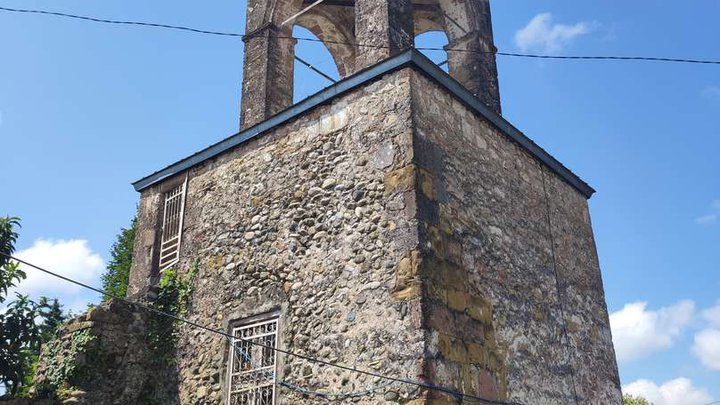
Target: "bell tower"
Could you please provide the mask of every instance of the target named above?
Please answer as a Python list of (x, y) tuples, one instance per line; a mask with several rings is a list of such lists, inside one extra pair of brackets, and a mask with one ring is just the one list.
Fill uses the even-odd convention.
[(423, 0), (415, 3), (407, 0), (248, 0), (241, 112), (241, 128), (246, 129), (274, 115), (292, 105), (294, 50), (296, 41), (292, 36), (293, 26), (297, 24), (311, 31), (326, 45), (343, 78), (389, 58), (413, 46), (415, 36), (428, 31), (444, 31), (450, 40), (447, 49), (450, 76), (459, 82), (493, 111), (500, 113), (500, 103), (489, 0)]
[[(485, 0), (248, 0), (240, 131), (134, 183), (141, 195), (129, 295), (144, 296), (163, 269), (171, 265), (178, 274), (196, 276), (187, 318), (212, 330), (181, 329), (175, 365), (178, 403), (259, 404), (323, 404), (329, 399), (360, 404), (620, 404), (621, 391), (588, 203), (594, 189), (502, 117), (489, 2)], [(293, 105), (294, 25), (310, 30), (327, 48), (343, 79)], [(438, 30), (447, 34), (448, 73), (412, 47), (418, 34)]]

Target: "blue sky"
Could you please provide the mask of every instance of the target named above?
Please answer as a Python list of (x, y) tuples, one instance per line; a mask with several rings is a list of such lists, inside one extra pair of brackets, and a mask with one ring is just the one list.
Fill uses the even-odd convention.
[[(696, 403), (720, 400), (720, 161), (720, 66), (622, 62), (582, 62), (544, 61), (499, 57), (499, 67), (504, 116), (598, 190), (590, 204), (623, 382), (628, 391), (649, 395), (657, 404)], [(131, 221), (138, 198), (130, 182), (237, 131), (242, 65), (242, 40), (155, 29), (115, 26), (48, 17), (0, 13), (0, 191), (0, 213), (21, 216), (24, 224), (18, 246), (21, 255), (96, 285), (117, 231)], [(720, 1), (704, 0), (688, 2), (607, 0), (602, 2), (495, 0), (493, 6), (496, 46), (501, 50), (559, 54), (646, 55), (720, 59)], [(158, 0), (151, 2), (108, 0), (102, 2), (2, 0), (0, 6), (45, 9), (101, 17), (156, 22), (243, 33), (245, 2), (225, 0), (207, 3)], [(34, 275), (20, 290), (31, 293), (60, 296), (70, 307), (81, 308), (92, 295)], [(297, 97), (306, 97), (329, 83), (299, 65)], [(296, 52), (328, 72), (335, 68), (320, 45), (300, 43)], [(441, 45), (442, 35), (428, 35), (422, 44)]]

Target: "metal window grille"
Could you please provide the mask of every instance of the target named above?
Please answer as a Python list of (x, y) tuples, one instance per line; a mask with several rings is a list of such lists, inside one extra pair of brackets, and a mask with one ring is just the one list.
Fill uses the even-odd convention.
[(165, 193), (162, 233), (159, 266), (161, 271), (170, 267), (176, 263), (179, 259), (179, 250), (182, 231), (183, 217), (185, 201), (185, 194), (186, 182)]
[(278, 317), (234, 328), (232, 333), (234, 337), (231, 342), (230, 349), (230, 359), (228, 393), (228, 405), (271, 405), (275, 403), (275, 391), (276, 351), (271, 348), (276, 348), (278, 325)]

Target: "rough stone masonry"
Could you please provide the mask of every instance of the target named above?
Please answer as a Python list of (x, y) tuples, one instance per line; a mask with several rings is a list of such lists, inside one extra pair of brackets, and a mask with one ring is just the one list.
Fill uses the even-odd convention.
[[(385, 380), (278, 352), (272, 375), (276, 383), (273, 402), (285, 404), (337, 402), (367, 404), (432, 404), (483, 403), (466, 395), (506, 403), (537, 404), (621, 404), (620, 386), (587, 201), (594, 190), (500, 117), (495, 61), (484, 52), (451, 57), (449, 76), (407, 45), (409, 36), (433, 29), (445, 29), (453, 44), (472, 43), (479, 49), (493, 49), (488, 1), (429, 1), (416, 4), (400, 0), (358, 0), (345, 6), (339, 1), (318, 6), (297, 19), (324, 40), (357, 35), (382, 46), (382, 52), (328, 45), (347, 78), (289, 109), (292, 92), (292, 49), (281, 36), (289, 30), (280, 24), (308, 4), (297, 1), (250, 0), (248, 15), (249, 38), (246, 50), (242, 132), (134, 183), (141, 194), (136, 242), (129, 297), (144, 300), (157, 282), (167, 191), (186, 184), (178, 261), (172, 266), (184, 275), (195, 265), (198, 271), (187, 316), (192, 321), (230, 334), (233, 327), (266, 314), (278, 314), (278, 347), (284, 351), (402, 379), (418, 381), (441, 389), (431, 389)], [(164, 379), (178, 385), (171, 403), (194, 404), (247, 403), (230, 397), (228, 376), (233, 369), (228, 338), (186, 325), (180, 329), (173, 375)], [(352, 31), (332, 23), (334, 14), (354, 23)]]

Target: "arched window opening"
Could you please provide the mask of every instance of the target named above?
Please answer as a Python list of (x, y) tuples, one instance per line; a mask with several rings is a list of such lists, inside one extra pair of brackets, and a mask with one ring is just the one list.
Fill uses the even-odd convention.
[[(334, 59), (327, 47), (321, 42), (298, 40), (295, 46), (293, 101), (295, 103), (308, 97), (327, 87), (340, 79), (340, 74)], [(308, 38), (320, 41), (318, 37), (308, 30), (300, 26), (296, 25), (293, 29), (293, 36), (296, 38)]]
[[(438, 65), (446, 72), (448, 72), (448, 53), (443, 49), (449, 43), (447, 35), (444, 31), (428, 31), (416, 36), (415, 41), (415, 47), (419, 49), (422, 53)], [(437, 50), (422, 49), (424, 48), (437, 48)]]

